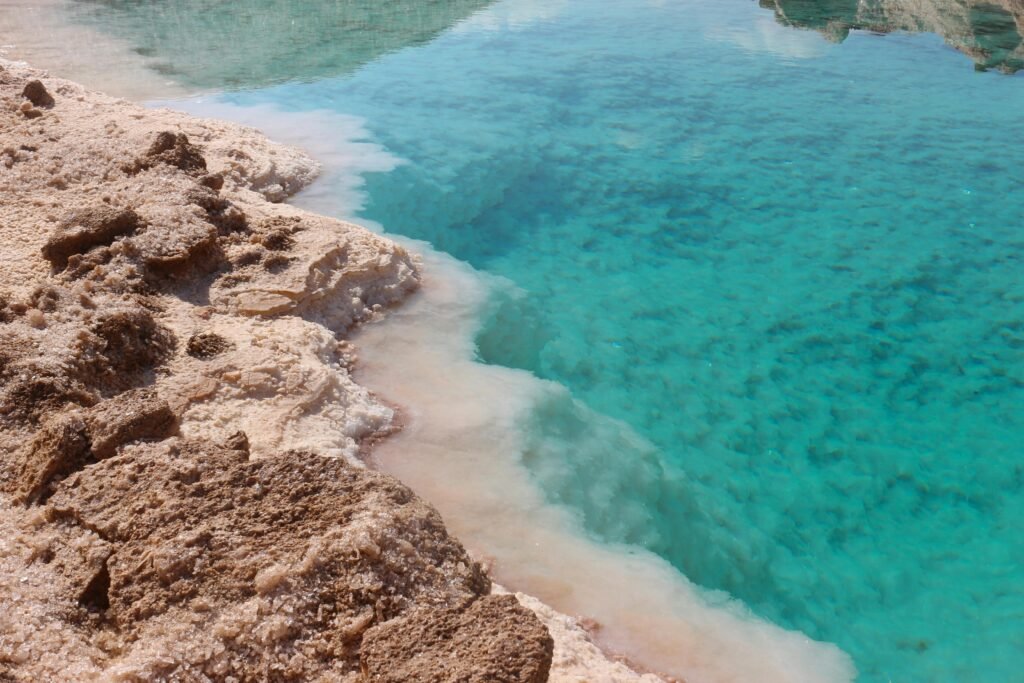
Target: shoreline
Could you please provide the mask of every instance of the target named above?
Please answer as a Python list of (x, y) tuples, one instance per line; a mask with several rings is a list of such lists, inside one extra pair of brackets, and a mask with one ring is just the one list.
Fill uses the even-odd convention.
[[(274, 453), (315, 451), (352, 462), (363, 447), (393, 431), (393, 412), (351, 380), (351, 348), (334, 336), (398, 303), (419, 285), (418, 267), (404, 249), (356, 226), (277, 203), (313, 180), (319, 167), (298, 151), (268, 142), (254, 130), (160, 110), (154, 111), (93, 93), (39, 71), (7, 62), (1, 74), (15, 87), (39, 77), (58, 102), (55, 107), (12, 112), (26, 122), (4, 133), (17, 139), (56, 127), (80, 136), (99, 124), (93, 120), (78, 134), (83, 118), (104, 119), (115, 150), (153, 137), (159, 128), (185, 131), (190, 137), (173, 149), (185, 155), (167, 158), (181, 166), (154, 166), (152, 181), (115, 181), (109, 203), (133, 202), (144, 219), (143, 241), (165, 219), (181, 226), (210, 219), (172, 207), (178, 191), (194, 197), (186, 169), (198, 153), (211, 172), (198, 179), (222, 190), (228, 205), (203, 199), (228, 226), (215, 246), (198, 223), (196, 240), (171, 245), (169, 280), (143, 273), (137, 286), (133, 254), (146, 246), (118, 248), (123, 241), (67, 259), (83, 276), (50, 273), (38, 250), (52, 230), (24, 224), (13, 237), (5, 262), (23, 264), (5, 284), (8, 301), (31, 297), (41, 284), (73, 293), (85, 276), (91, 301), (114, 307), (126, 291), (151, 292), (156, 324), (177, 340), (175, 350), (139, 378), (160, 396), (159, 410), (173, 413), (172, 426), (156, 433), (118, 427), (109, 452), (65, 465), (36, 483), (71, 511), (79, 504), (62, 480), (79, 485), (111, 463), (156, 457), (161, 466), (174, 460), (150, 452), (169, 443), (173, 454), (200, 442), (241, 443), (257, 464), (276, 460)], [(86, 663), (53, 662), (45, 650), (37, 663), (24, 651), (30, 641), (45, 647), (43, 633), (55, 634), (74, 651), (78, 640), (67, 633), (85, 628), (69, 616), (53, 616), (67, 599), (54, 594), (75, 579), (64, 567), (41, 567), (26, 550), (34, 537), (66, 533), (34, 518), (52, 516), (25, 488), (32, 462), (45, 455), (38, 426), (81, 413), (73, 398), (71, 414), (55, 407), (34, 420), (4, 424), (4, 524), (16, 528), (0, 555), (12, 576), (29, 576), (38, 590), (16, 595), (0, 628), (0, 661), (10, 676), (46, 680), (55, 674), (90, 677)], [(559, 635), (551, 680), (577, 680), (581, 671), (591, 680), (649, 680), (604, 657), (575, 621), (524, 595), (519, 597)], [(58, 293), (49, 313), (15, 307), (11, 325), (24, 318), (39, 340), (54, 339), (35, 364), (60, 354), (61, 341), (76, 328), (76, 310)], [(89, 148), (66, 148), (63, 174), (43, 185), (43, 195), (61, 192), (61, 207), (41, 217), (43, 221), (57, 221), (76, 185), (90, 182)], [(24, 203), (19, 193), (39, 191), (39, 186), (23, 186), (35, 162), (35, 151), (14, 152), (7, 167), (21, 174), (4, 184), (12, 204)], [(133, 665), (120, 654), (111, 664), (140, 673), (155, 665), (138, 643), (165, 651), (176, 646), (144, 631), (135, 640)], [(173, 630), (204, 613), (192, 608), (166, 618), (162, 630)], [(94, 410), (123, 399), (124, 391), (106, 392), (95, 409), (83, 398), (87, 425)], [(210, 260), (231, 264), (232, 278), (210, 276)], [(117, 604), (120, 576), (112, 569), (107, 601)], [(231, 236), (244, 225), (253, 239), (240, 241)], [(287, 222), (300, 226), (288, 235), (273, 227)], [(8, 366), (29, 361), (12, 356), (4, 358)], [(51, 615), (40, 622), (28, 616), (41, 611)], [(86, 659), (103, 661), (104, 656), (93, 651)], [(203, 607), (215, 614), (232, 607)], [(29, 452), (17, 445), (27, 439), (32, 445)], [(116, 564), (117, 550), (102, 565)], [(61, 537), (47, 542), (63, 548)], [(139, 263), (157, 264), (154, 255)], [(341, 251), (329, 245), (343, 239)]]
[[(671, 676), (692, 681), (740, 681), (754, 675), (781, 682), (848, 680), (847, 661), (836, 649), (758, 620), (737, 603), (695, 587), (661, 559), (642, 552), (639, 560), (632, 549), (608, 548), (589, 540), (566, 511), (548, 504), (534, 484), (526, 484), (520, 463), (521, 451), (520, 437), (503, 414), (498, 421), (510, 428), (497, 438), (508, 447), (499, 456), (505, 463), (494, 471), (508, 473), (511, 465), (519, 496), (512, 506), (521, 510), (523, 523), (537, 512), (547, 522), (530, 532), (561, 549), (552, 556), (521, 554), (518, 560), (539, 559), (538, 572), (509, 564), (509, 548), (533, 542), (513, 526), (497, 536), (502, 554), (489, 547), (495, 533), (479, 534), (481, 523), (460, 521), (447, 491), (432, 491), (430, 466), (425, 479), (416, 480), (412, 472), (389, 468), (389, 472), (410, 483), (442, 512), (448, 524), (478, 557), (493, 558), (504, 555), (495, 568), (498, 580), (539, 597), (518, 593), (519, 600), (533, 603), (535, 613), (556, 636), (551, 681), (639, 681), (674, 680)], [(286, 190), (271, 189), (272, 201), (279, 201), (303, 188), (293, 207), (331, 216), (351, 216), (359, 201), (359, 173), (386, 170), (401, 162), (371, 143), (355, 142), (336, 150), (317, 149), (327, 163), (325, 169), (305, 155), (306, 176)], [(277, 410), (250, 417), (248, 423), (258, 430), (277, 421), (271, 441), (288, 447), (315, 448), (337, 455), (364, 457), (369, 443), (373, 454), (410, 447), (409, 432), (395, 432), (378, 417), (371, 417), (372, 429), (360, 429), (361, 437), (345, 446), (327, 434), (345, 429), (284, 425)], [(338, 114), (318, 122), (319, 111), (284, 116), (270, 136), (301, 148), (309, 144), (292, 136), (332, 130), (330, 137), (359, 135), (360, 124)], [(391, 402), (398, 404), (405, 415), (404, 424), (414, 419), (407, 402), (378, 385), (367, 400), (392, 412)], [(517, 399), (524, 415), (530, 402), (545, 394), (547, 384), (530, 377), (514, 382), (526, 392)], [(197, 110), (188, 106), (190, 117), (234, 119), (241, 110), (207, 105)], [(473, 340), (459, 323), (460, 333), (449, 338), (461, 349), (454, 367), (472, 359)], [(352, 371), (361, 374), (366, 351), (357, 362), (350, 346), (340, 350), (349, 385)], [(184, 424), (224, 421), (216, 412), (202, 407), (189, 410)], [(320, 170), (339, 171), (347, 177), (337, 186), (309, 182)], [(268, 109), (236, 123), (268, 129), (275, 112)], [(410, 309), (409, 300), (386, 316), (384, 326), (365, 326), (359, 333), (377, 333)], [(243, 404), (235, 402), (228, 422), (245, 421)], [(565, 566), (586, 582), (576, 588), (566, 576)], [(549, 564), (552, 558), (563, 557), (577, 555), (563, 567)], [(477, 495), (486, 498), (492, 484), (481, 480)], [(159, 100), (162, 105), (176, 107), (192, 100)], [(482, 282), (478, 274), (471, 277), (469, 288), (479, 290)], [(485, 428), (481, 454), (492, 448)], [(198, 384), (199, 395), (209, 391), (209, 384)], [(131, 86), (145, 92), (148, 85), (142, 81)], [(649, 670), (664, 672), (661, 676), (635, 673)], [(306, 244), (311, 257), (320, 247)], [(638, 586), (644, 596), (634, 605)], [(459, 480), (465, 472), (457, 469), (452, 476)], [(251, 380), (239, 373), (234, 382)], [(181, 94), (161, 92), (162, 97), (175, 97)], [(409, 253), (421, 250), (419, 246), (408, 246)], [(407, 339), (420, 338), (417, 329)], [(231, 327), (219, 331), (230, 337)], [(572, 400), (560, 394), (556, 401)], [(584, 615), (576, 619), (564, 613)]]

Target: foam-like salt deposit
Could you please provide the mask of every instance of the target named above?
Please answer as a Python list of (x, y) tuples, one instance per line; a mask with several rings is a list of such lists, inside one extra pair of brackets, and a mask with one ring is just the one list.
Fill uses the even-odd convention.
[(287, 140), (290, 145), (305, 150), (321, 163), (331, 178), (330, 183), (316, 183), (303, 190), (303, 204), (311, 207), (321, 203), (334, 209), (334, 215), (355, 216), (364, 208), (365, 195), (362, 191), (364, 174), (387, 172), (396, 168), (404, 162), (370, 139), (363, 120), (359, 117), (324, 110), (304, 111), (287, 111), (269, 104), (245, 106), (235, 105), (213, 98), (197, 98), (186, 100), (153, 101), (152, 106), (166, 105), (197, 116), (228, 120), (259, 129), (272, 140)]
[[(419, 243), (425, 262), (423, 291), (381, 323), (367, 326), (355, 338), (361, 359), (357, 379), (405, 409), (406, 429), (373, 451), (379, 466), (406, 481), (440, 509), (450, 527), (476, 552), (493, 558), (497, 579), (537, 596), (565, 612), (589, 616), (602, 624), (601, 639), (610, 648), (630, 654), (643, 664), (694, 683), (736, 681), (788, 682), (841, 681), (853, 679), (853, 665), (838, 649), (756, 619), (738, 603), (723, 595), (700, 591), (660, 557), (636, 548), (611, 546), (588, 539), (571, 513), (547, 502), (524, 464), (537, 445), (525, 429), (534, 413), (554, 401), (584, 414), (592, 427), (620, 439), (637, 439), (627, 428), (577, 406), (564, 388), (517, 370), (475, 362), (474, 336), (492, 290), (505, 285)], [(573, 447), (571, 440), (547, 446)]]

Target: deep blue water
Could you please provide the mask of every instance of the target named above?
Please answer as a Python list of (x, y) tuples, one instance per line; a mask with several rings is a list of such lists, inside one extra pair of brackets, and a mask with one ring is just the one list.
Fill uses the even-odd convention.
[[(1024, 205), (1024, 78), (974, 71), (969, 60), (932, 35), (854, 33), (841, 45), (775, 23), (771, 13), (746, 0), (644, 2), (640, 0), (506, 1), (426, 41), (376, 57), (350, 73), (294, 82), (280, 63), (280, 85), (224, 95), (234, 104), (272, 104), (288, 110), (329, 110), (364, 117), (375, 140), (408, 163), (393, 171), (367, 176), (365, 217), (516, 282), (522, 294), (496, 303), (479, 340), (481, 358), (563, 383), (591, 408), (625, 421), (657, 447), (655, 453), (539, 449), (529, 464), (551, 498), (577, 508), (595, 536), (646, 545), (702, 586), (729, 591), (765, 618), (843, 647), (867, 681), (1012, 681), (1024, 667), (1024, 410), (1024, 238), (1021, 222)], [(538, 412), (529, 426), (539, 437), (587, 429), (555, 410)], [(637, 458), (655, 459), (662, 477), (635, 477)]]

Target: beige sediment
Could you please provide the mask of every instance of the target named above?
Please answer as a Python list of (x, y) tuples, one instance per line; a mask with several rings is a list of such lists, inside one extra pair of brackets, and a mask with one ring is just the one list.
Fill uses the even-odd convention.
[[(148, 110), (18, 64), (0, 63), (0, 193), (4, 247), (0, 256), (0, 321), (4, 334), (0, 360), (0, 568), (0, 680), (199, 680), (220, 671), (260, 680), (305, 680), (383, 680), (351, 644), (372, 633), (375, 652), (392, 653), (400, 633), (431, 633), (438, 637), (423, 661), (445, 657), (447, 632), (477, 667), (496, 666), (487, 652), (525, 652), (506, 680), (543, 681), (546, 631), (554, 640), (550, 681), (655, 681), (602, 654), (580, 623), (521, 593), (515, 598), (545, 625), (543, 629), (497, 597), (476, 610), (494, 623), (495, 640), (477, 644), (478, 634), (462, 634), (459, 613), (483, 600), (490, 582), (474, 579), (473, 562), (440, 525), (438, 514), (418, 499), (399, 510), (385, 499), (412, 496), (393, 480), (364, 470), (359, 451), (396, 428), (395, 411), (351, 379), (354, 352), (343, 336), (355, 325), (381, 316), (419, 286), (419, 261), (405, 249), (362, 228), (280, 203), (317, 177), (317, 163), (298, 150), (272, 143), (254, 129), (163, 110)], [(383, 582), (399, 601), (353, 603), (346, 621), (324, 626), (313, 597), (352, 603), (353, 582)], [(252, 583), (242, 590), (222, 574), (206, 571), (234, 547), (250, 549)], [(85, 232), (71, 258), (43, 258), (44, 246), (58, 230)], [(217, 507), (215, 499), (250, 501), (245, 485), (262, 476), (281, 499), (259, 499), (252, 515), (240, 504)], [(23, 104), (21, 87), (37, 77), (57, 101), (51, 109)], [(157, 557), (154, 577), (124, 567), (130, 554)], [(288, 532), (279, 546), (263, 543), (264, 513)], [(320, 512), (292, 520), (282, 500), (296, 500)], [(317, 501), (322, 494), (352, 513), (332, 518)], [(130, 210), (138, 219), (127, 227), (109, 226), (108, 216)], [(332, 485), (344, 479), (370, 491), (364, 500)], [(396, 585), (394, 577), (410, 570), (434, 578)], [(338, 549), (312, 551), (319, 537), (341, 539)], [(232, 527), (227, 532), (218, 520), (234, 508)], [(355, 634), (332, 641), (341, 626)], [(448, 680), (427, 669), (423, 680)], [(123, 529), (149, 528), (141, 538)], [(150, 601), (143, 611), (132, 591)], [(335, 586), (324, 594), (325, 571)], [(200, 154), (207, 168), (193, 168)]]
[(0, 57), (12, 61), (23, 61), (36, 67), (58, 72), (67, 78), (110, 94), (139, 101), (157, 97), (168, 97), (184, 93), (185, 89), (172, 80), (159, 74), (154, 59), (142, 56), (127, 43), (69, 20), (74, 10), (82, 11), (89, 9), (69, 0), (0, 0)]

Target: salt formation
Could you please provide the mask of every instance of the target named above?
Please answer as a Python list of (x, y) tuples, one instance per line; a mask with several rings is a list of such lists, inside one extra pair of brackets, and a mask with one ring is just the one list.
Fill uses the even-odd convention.
[(277, 203), (316, 177), (317, 166), (300, 152), (272, 144), (254, 130), (163, 111), (150, 112), (17, 65), (0, 66), (0, 193), (4, 217), (0, 283), (0, 681), (261, 680), (342, 681), (545, 681), (554, 647), (546, 627), (514, 598), (490, 594), (490, 580), (429, 506), (393, 478), (364, 469), (355, 458), (362, 444), (391, 430), (393, 412), (350, 379), (351, 349), (339, 335), (401, 300), (419, 284), (417, 264), (403, 248), (360, 228)]

